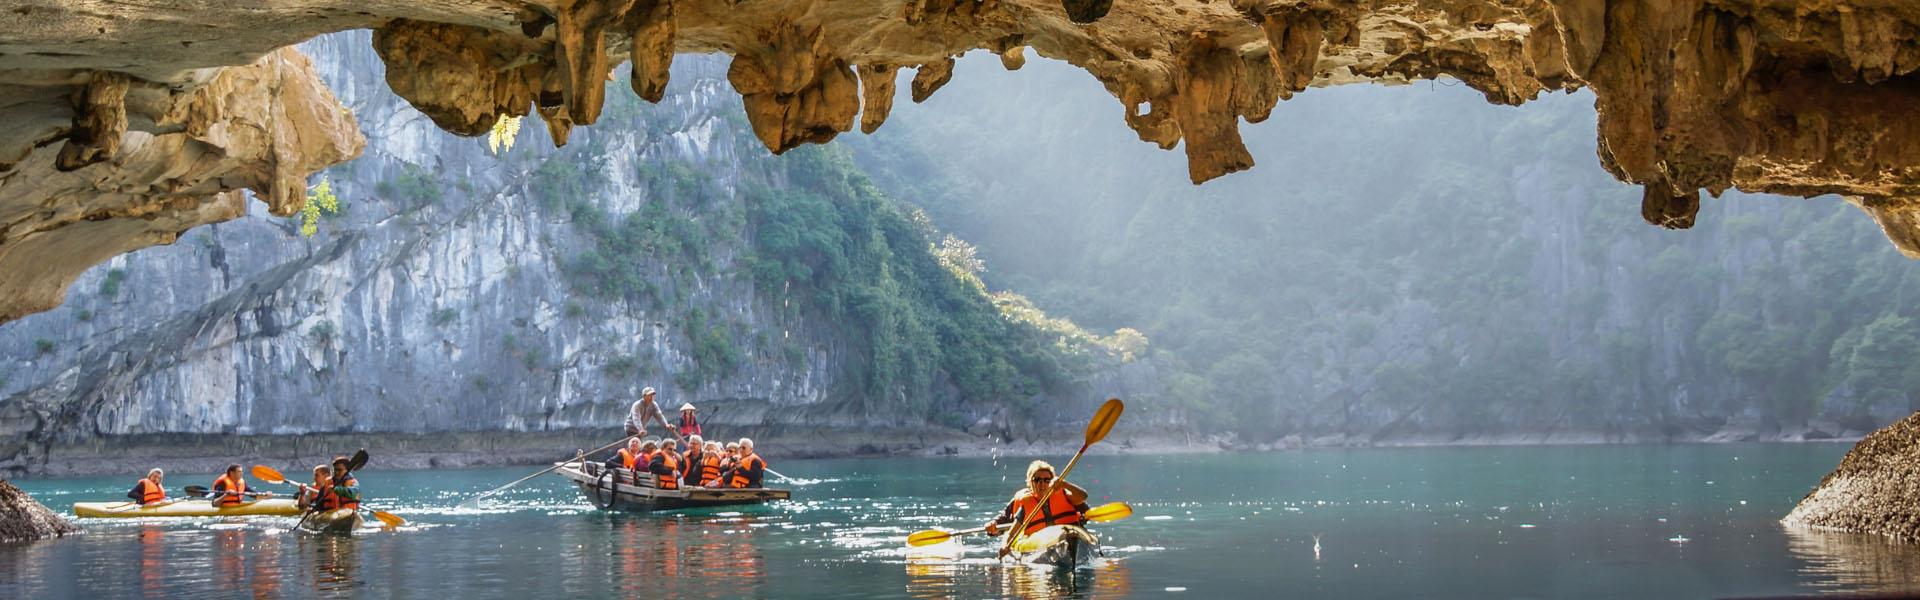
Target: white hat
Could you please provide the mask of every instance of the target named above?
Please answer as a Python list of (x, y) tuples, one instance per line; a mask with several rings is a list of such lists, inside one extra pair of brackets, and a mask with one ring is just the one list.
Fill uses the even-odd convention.
[(652, 395), (656, 393), (655, 388), (649, 386), (644, 388), (641, 393), (642, 396)]
[(690, 403), (686, 403), (678, 410), (683, 411), (693, 411), (697, 409)]

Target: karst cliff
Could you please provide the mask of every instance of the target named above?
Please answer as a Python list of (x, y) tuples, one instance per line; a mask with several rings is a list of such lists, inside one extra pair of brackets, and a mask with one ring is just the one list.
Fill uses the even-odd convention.
[(1279, 101), (1313, 86), (1452, 77), (1501, 104), (1519, 104), (1547, 91), (1589, 87), (1597, 96), (1601, 164), (1619, 179), (1645, 186), (1642, 216), (1655, 226), (1689, 228), (1701, 198), (1730, 188), (1805, 196), (1840, 194), (1867, 212), (1905, 254), (1920, 256), (1920, 224), (1915, 221), (1920, 122), (1910, 109), (1920, 98), (1920, 5), (1874, 0), (1172, 0), (888, 0), (884, 1), (448, 0), (433, 2), (274, 0), (252, 3), (131, 4), (93, 0), (15, 0), (0, 3), (0, 100), (10, 115), (0, 126), (0, 321), (56, 306), (79, 272), (121, 252), (174, 241), (183, 230), (240, 215), (238, 190), (251, 190), (279, 215), (299, 209), (306, 174), (355, 157), (362, 145), (351, 120), (289, 45), (325, 32), (369, 28), (393, 89), (446, 131), (477, 136), (504, 115), (540, 114), (556, 143), (599, 118), (610, 71), (628, 63), (634, 94), (659, 99), (675, 53), (730, 54), (728, 77), (760, 142), (776, 153), (885, 121), (899, 72), (912, 69), (913, 98), (926, 98), (950, 79), (954, 56), (980, 48), (997, 53), (1008, 68), (1020, 68), (1028, 51), (1084, 68), (1120, 101), (1120, 117), (1146, 142), (1184, 149), (1194, 183), (1253, 167), (1236, 127), (1266, 118)]

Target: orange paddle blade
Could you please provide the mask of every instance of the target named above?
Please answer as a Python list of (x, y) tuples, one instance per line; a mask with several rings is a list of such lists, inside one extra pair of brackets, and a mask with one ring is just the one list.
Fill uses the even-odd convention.
[(254, 477), (267, 481), (275, 483), (284, 483), (286, 480), (282, 474), (276, 470), (264, 465), (256, 465), (251, 471)]

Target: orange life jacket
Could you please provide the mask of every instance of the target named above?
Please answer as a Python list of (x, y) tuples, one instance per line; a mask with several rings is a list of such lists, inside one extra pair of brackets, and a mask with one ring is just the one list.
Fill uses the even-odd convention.
[(618, 451), (617, 458), (626, 469), (631, 470), (635, 468), (635, 462), (638, 457), (627, 449), (623, 448)]
[[(1049, 525), (1082, 523), (1083, 519), (1081, 510), (1068, 498), (1064, 490), (1055, 490), (1048, 498), (1047, 509), (1032, 517), (1022, 535), (1029, 535)], [(1033, 511), (1038, 502), (1038, 497), (1028, 492), (1012, 502), (1015, 508), (1013, 513), (1017, 519), (1025, 519), (1027, 514)]]
[(765, 466), (765, 461), (761, 459), (755, 454), (749, 454), (740, 460), (734, 470), (727, 487), (738, 488), (745, 488), (750, 482), (747, 472), (757, 467), (764, 470)]
[[(335, 506), (332, 508), (350, 508), (357, 509), (359, 505), (357, 498), (350, 500), (343, 498), (336, 494), (329, 488), (329, 496), (332, 496)], [(351, 487), (357, 487), (357, 479), (353, 478), (350, 475), (345, 481), (339, 484)]]
[(670, 490), (679, 489), (679, 476), (678, 461), (673, 452), (661, 452), (656, 455), (671, 472), (667, 474), (655, 474), (655, 485), (656, 489)]
[[(246, 488), (243, 478), (237, 473), (223, 476), (214, 484), (214, 491), (244, 492)], [(217, 507), (234, 506), (244, 503), (244, 497), (237, 493), (227, 494), (213, 500), (213, 505)]]
[(138, 502), (142, 505), (150, 504), (164, 500), (165, 494), (161, 486), (146, 478), (141, 478), (137, 485), (140, 489), (141, 498)]
[(310, 509), (318, 511), (329, 510), (337, 508), (338, 500), (337, 496), (332, 491), (332, 486), (329, 478), (329, 481), (314, 486), (317, 491), (309, 504)]
[(705, 487), (716, 483), (720, 476), (722, 459), (719, 455), (707, 454), (702, 457), (697, 477), (697, 485)]

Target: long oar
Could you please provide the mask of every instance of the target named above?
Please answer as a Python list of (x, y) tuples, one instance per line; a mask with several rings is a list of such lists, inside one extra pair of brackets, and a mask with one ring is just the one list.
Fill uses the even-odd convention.
[[(924, 530), (910, 535), (907, 541), (910, 546), (925, 546), (943, 542), (953, 537), (985, 532), (987, 527), (980, 527), (952, 532), (936, 530)], [(1085, 515), (1087, 520), (1095, 522), (1105, 522), (1124, 518), (1132, 514), (1131, 507), (1123, 503), (1115, 502), (1089, 510)]]
[[(533, 474), (499, 487), (482, 493), (468, 500), (462, 502), (459, 506), (472, 509), (482, 499), (554, 470), (569, 463), (563, 461)], [(591, 455), (626, 443), (629, 437), (584, 454)]]
[[(278, 471), (264, 465), (256, 465), (252, 470), (253, 475), (258, 478), (269, 482), (293, 485), (299, 485), (289, 481)], [(399, 527), (407, 523), (404, 519), (386, 511), (367, 508), (376, 518), (390, 527)]]
[(1003, 557), (1009, 553), (1013, 545), (1022, 537), (1027, 526), (1039, 512), (1043, 512), (1052, 494), (1061, 487), (1060, 482), (1064, 481), (1074, 466), (1090, 445), (1103, 439), (1111, 430), (1124, 409), (1123, 403), (1118, 398), (1108, 399), (1097, 412), (1087, 428), (1083, 445), (1060, 473), (1056, 474), (1053, 484), (1048, 486), (1047, 491), (1039, 498), (1034, 510), (1026, 511), (1018, 527), (1009, 534), (1006, 543), (999, 549), (999, 556)]

